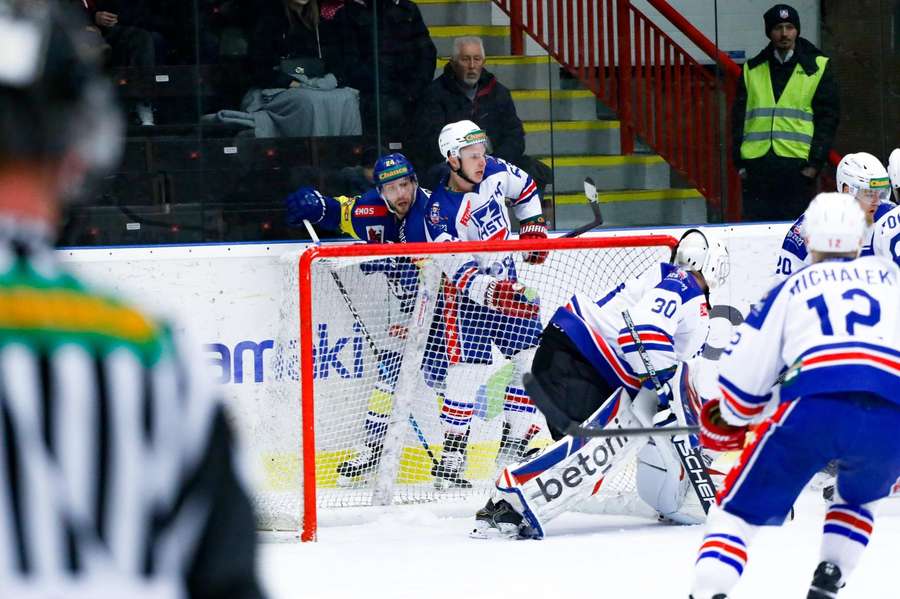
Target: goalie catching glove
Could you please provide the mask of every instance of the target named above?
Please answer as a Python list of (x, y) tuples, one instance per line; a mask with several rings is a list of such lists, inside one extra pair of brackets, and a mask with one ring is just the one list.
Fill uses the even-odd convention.
[[(521, 223), (519, 237), (520, 240), (547, 239), (547, 227), (544, 218), (540, 216), (533, 220)], [(542, 264), (548, 256), (548, 251), (532, 251), (525, 254), (524, 259), (527, 263), (534, 264)]]
[(485, 305), (510, 317), (526, 319), (532, 319), (538, 316), (539, 310), (539, 305), (529, 302), (525, 294), (526, 288), (523, 284), (507, 280), (494, 279), (489, 283), (485, 292)]
[(701, 443), (704, 447), (716, 451), (726, 451), (741, 450), (744, 446), (747, 430), (746, 426), (734, 426), (727, 423), (722, 416), (720, 410), (720, 403), (717, 398), (706, 403), (702, 408), (700, 422), (701, 431), (700, 436)]

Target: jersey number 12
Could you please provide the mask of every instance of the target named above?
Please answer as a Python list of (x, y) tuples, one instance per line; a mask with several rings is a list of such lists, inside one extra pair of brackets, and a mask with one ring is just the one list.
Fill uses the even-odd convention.
[[(851, 289), (844, 292), (841, 297), (845, 300), (852, 301), (859, 296), (869, 303), (868, 313), (864, 313), (853, 311), (848, 312), (845, 318), (846, 333), (854, 335), (854, 328), (857, 324), (867, 326), (873, 326), (880, 321), (881, 311), (879, 302), (869, 294), (861, 289)], [(833, 335), (834, 331), (829, 316), (829, 309), (822, 294), (808, 299), (807, 304), (809, 308), (815, 310), (820, 320), (820, 326), (823, 335)]]

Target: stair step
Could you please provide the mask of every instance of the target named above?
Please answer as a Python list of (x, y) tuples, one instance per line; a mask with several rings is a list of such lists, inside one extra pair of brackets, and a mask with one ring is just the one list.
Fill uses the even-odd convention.
[[(652, 190), (636, 189), (609, 191), (599, 194), (605, 226), (629, 226), (679, 224), (687, 223), (698, 224), (707, 222), (706, 209), (706, 201), (696, 189), (674, 189), (668, 188)], [(593, 214), (583, 194), (560, 194), (555, 196), (555, 228), (559, 230), (573, 229), (593, 219)]]
[(418, 7), (427, 26), (457, 25), (467, 23), (491, 23), (492, 3), (488, 0), (427, 0), (415, 2)]
[(598, 108), (599, 104), (591, 92), (586, 90), (513, 90), (511, 94), (514, 101), (519, 118), (524, 121), (546, 121), (550, 120), (559, 121), (564, 120), (568, 121), (593, 120), (598, 117)]
[(437, 56), (442, 57), (451, 57), (453, 49), (453, 42), (455, 38), (465, 36), (478, 36), (482, 38), (486, 55), (508, 55), (510, 51), (510, 35), (508, 26), (478, 25), (439, 25), (437, 26), (429, 26), (429, 33), (437, 49)]
[[(485, 65), (488, 70), (496, 76), (499, 82), (509, 89), (532, 90), (545, 90), (549, 88), (559, 88), (560, 84), (559, 64), (545, 56), (487, 56)], [(440, 58), (437, 62), (435, 77), (443, 73), (448, 58)]]
[(578, 121), (530, 121), (523, 123), (526, 136), (526, 152), (532, 155), (611, 155), (620, 153), (620, 122), (613, 120), (582, 120)]
[(653, 155), (607, 156), (558, 156), (554, 159), (544, 157), (539, 159), (554, 169), (554, 190), (556, 194), (579, 193), (583, 190), (584, 177), (591, 176), (599, 190), (646, 189), (664, 189), (669, 187), (669, 166), (661, 157)]

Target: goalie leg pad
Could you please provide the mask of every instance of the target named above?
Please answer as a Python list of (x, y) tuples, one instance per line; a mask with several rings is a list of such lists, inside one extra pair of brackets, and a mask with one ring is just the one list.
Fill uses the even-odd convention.
[(638, 461), (636, 473), (636, 485), (639, 496), (662, 516), (679, 524), (698, 524), (705, 521), (705, 515), (699, 501), (687, 501), (695, 495), (691, 491), (689, 481), (669, 439), (658, 437), (643, 446), (638, 454)]
[[(522, 528), (529, 530), (530, 538), (543, 538), (546, 523), (598, 491), (604, 478), (616, 465), (631, 457), (646, 439), (621, 436), (604, 438), (580, 438), (564, 437), (527, 462), (505, 467), (499, 476), (491, 499), (495, 504), (506, 500), (524, 519)], [(595, 413), (585, 421), (585, 425), (603, 429), (636, 427), (640, 424), (632, 413), (630, 400), (623, 388), (612, 394)]]

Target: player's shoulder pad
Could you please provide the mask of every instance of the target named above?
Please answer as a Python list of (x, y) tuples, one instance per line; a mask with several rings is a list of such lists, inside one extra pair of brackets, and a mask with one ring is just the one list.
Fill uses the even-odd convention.
[(870, 254), (856, 258), (853, 262), (861, 267), (876, 268), (883, 271), (881, 279), (887, 279), (895, 286), (898, 282), (898, 276), (900, 276), (900, 267), (892, 260), (886, 256)]
[(801, 260), (805, 260), (808, 253), (802, 233), (802, 228), (805, 215), (801, 215), (790, 227), (784, 239), (782, 246), (783, 250), (795, 256)]
[(655, 287), (667, 290), (678, 294), (683, 304), (698, 296), (705, 296), (704, 292), (694, 276), (684, 269), (669, 263), (660, 263), (660, 281)]
[(488, 156), (486, 160), (485, 170), (483, 179), (486, 179), (491, 176), (500, 173), (511, 172), (512, 168), (515, 168), (504, 160), (499, 158)]

